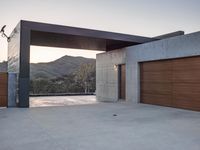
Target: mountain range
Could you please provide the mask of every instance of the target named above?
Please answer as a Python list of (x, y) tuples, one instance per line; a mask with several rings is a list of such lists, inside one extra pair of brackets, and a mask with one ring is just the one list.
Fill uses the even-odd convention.
[[(31, 63), (30, 66), (30, 77), (31, 79), (42, 78), (55, 78), (72, 73), (78, 69), (79, 69), (82, 64), (95, 64), (96, 62), (96, 60), (82, 57), (78, 57), (68, 56), (66, 55), (54, 61), (45, 63)], [(6, 72), (7, 68), (7, 62), (5, 61), (1, 63), (0, 64), (0, 72)]]

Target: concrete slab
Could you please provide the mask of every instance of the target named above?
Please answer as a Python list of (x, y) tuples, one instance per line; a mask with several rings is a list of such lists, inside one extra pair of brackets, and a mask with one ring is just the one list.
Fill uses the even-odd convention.
[(132, 104), (124, 102), (125, 103), (103, 103), (88, 105), (80, 105), (60, 107), (26, 108), (16, 108), (0, 109), (0, 149), (3, 150), (60, 150), (113, 150), (169, 150), (200, 150), (200, 112), (189, 111), (185, 110), (164, 107), (141, 104)]

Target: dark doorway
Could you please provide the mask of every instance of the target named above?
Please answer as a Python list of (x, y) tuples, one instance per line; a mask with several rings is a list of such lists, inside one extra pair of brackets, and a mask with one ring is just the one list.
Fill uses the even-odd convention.
[(121, 64), (123, 65), (119, 65), (119, 99), (121, 100), (125, 100), (126, 98), (126, 68), (125, 64)]

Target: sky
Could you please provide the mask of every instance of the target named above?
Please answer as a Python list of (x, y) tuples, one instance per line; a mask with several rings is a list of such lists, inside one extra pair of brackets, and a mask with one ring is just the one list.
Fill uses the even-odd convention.
[[(0, 27), (7, 24), (6, 33), (9, 35), (16, 25), (21, 20), (26, 20), (49, 23), (71, 26), (108, 31), (151, 37), (152, 37), (171, 32), (182, 30), (187, 34), (193, 32), (200, 31), (200, 0), (0, 0)], [(94, 58), (97, 52), (92, 51), (52, 48), (31, 46), (31, 62), (45, 62), (54, 60), (64, 55), (80, 56)], [(6, 39), (0, 37), (0, 61), (7, 60), (7, 43)], [(47, 57), (42, 57), (44, 53)]]

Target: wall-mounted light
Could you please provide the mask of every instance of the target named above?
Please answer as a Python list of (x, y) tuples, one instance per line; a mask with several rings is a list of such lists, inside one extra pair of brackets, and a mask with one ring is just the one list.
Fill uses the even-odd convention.
[(114, 70), (117, 71), (118, 67), (118, 65), (116, 63), (114, 66)]
[(6, 37), (8, 42), (10, 41), (10, 37), (6, 35), (8, 34), (5, 34), (5, 31), (6, 25), (5, 25), (1, 28), (0, 32), (2, 37)]

